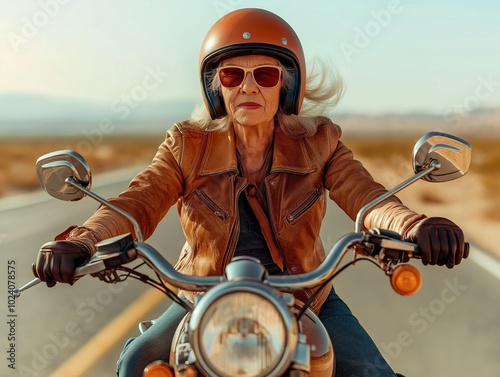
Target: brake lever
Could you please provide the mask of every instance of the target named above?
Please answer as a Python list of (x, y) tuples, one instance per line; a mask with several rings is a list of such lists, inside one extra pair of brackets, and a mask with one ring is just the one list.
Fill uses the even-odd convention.
[[(403, 262), (407, 262), (411, 259), (421, 259), (421, 252), (417, 244), (402, 240), (399, 234), (391, 231), (378, 229), (379, 228), (373, 228), (366, 232), (365, 241), (373, 245), (371, 256), (379, 255), (383, 260), (385, 255), (386, 256), (392, 259), (400, 260)], [(469, 256), (470, 246), (469, 242), (465, 242), (464, 247), (464, 253), (463, 258), (465, 259)]]
[(416, 244), (402, 240), (400, 235), (394, 232), (386, 230), (382, 230), (377, 228), (373, 228), (365, 232), (364, 247), (365, 252), (371, 257), (375, 257), (381, 261), (387, 262), (390, 260), (403, 262), (407, 262), (412, 258), (420, 258), (418, 247)]

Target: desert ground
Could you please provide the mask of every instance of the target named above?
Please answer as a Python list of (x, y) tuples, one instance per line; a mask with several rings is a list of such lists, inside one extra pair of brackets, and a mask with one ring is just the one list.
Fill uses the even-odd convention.
[[(496, 256), (500, 258), (500, 248), (494, 237), (500, 228), (500, 147), (500, 138), (489, 139), (469, 137), (468, 141), (472, 145), (473, 157), (471, 168), (466, 176), (458, 180), (439, 184), (420, 181), (398, 194), (404, 203), (416, 211), (432, 216), (441, 216), (450, 218), (463, 228), (468, 240)], [(39, 185), (34, 167), (36, 160), (40, 155), (59, 149), (73, 149), (79, 151), (87, 159), (95, 175), (110, 170), (144, 164), (150, 161), (162, 140), (163, 135), (141, 137), (140, 136), (107, 137), (97, 145), (83, 144), (81, 138), (75, 137), (48, 138), (10, 137), (0, 139), (0, 198), (3, 198), (39, 189)], [(392, 187), (412, 175), (411, 162), (412, 148), (418, 137), (407, 136), (375, 137), (368, 138), (350, 136), (344, 138), (344, 142), (353, 150), (355, 157), (363, 163), (378, 181), (388, 187)]]

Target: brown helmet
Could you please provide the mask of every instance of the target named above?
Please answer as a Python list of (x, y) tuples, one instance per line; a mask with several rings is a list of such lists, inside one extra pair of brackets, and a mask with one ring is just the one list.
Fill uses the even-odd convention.
[(210, 29), (205, 37), (201, 48), (199, 61), (201, 85), (205, 104), (213, 119), (221, 118), (227, 114), (221, 94), (210, 90), (210, 75), (222, 60), (240, 55), (266, 55), (277, 59), (287, 68), (292, 77), (291, 84), (287, 90), (282, 90), (280, 97), (280, 108), (286, 114), (298, 114), (303, 101), (305, 89), (305, 59), (301, 44), (296, 34), (287, 22), (275, 14), (265, 10), (249, 8), (234, 11), (220, 18)]

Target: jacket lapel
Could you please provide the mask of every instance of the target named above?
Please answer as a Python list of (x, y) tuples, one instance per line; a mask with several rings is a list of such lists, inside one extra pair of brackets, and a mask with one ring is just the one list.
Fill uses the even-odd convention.
[(229, 131), (223, 132), (208, 132), (207, 138), (208, 138), (205, 151), (199, 151), (204, 153), (199, 174), (202, 175), (214, 175), (232, 171), (237, 173), (237, 163), (234, 133), (231, 128)]
[(305, 146), (304, 137), (292, 138), (286, 136), (279, 125), (276, 125), (275, 134), (273, 156), (273, 161), (271, 169), (271, 173), (278, 172), (288, 172), (298, 174), (306, 174), (314, 172), (316, 170)]
[[(302, 137), (296, 138), (291, 138), (286, 136), (278, 124), (275, 130), (273, 152), (273, 160), (271, 172), (288, 172), (298, 174), (306, 174), (314, 172), (315, 168), (313, 164)], [(234, 132), (231, 127), (230, 130), (225, 132), (208, 132), (207, 139), (207, 143), (199, 174), (202, 175), (214, 175), (229, 172), (238, 173)]]

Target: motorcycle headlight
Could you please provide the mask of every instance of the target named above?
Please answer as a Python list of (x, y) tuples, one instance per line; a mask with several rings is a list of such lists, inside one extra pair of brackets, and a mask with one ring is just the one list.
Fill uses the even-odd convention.
[(235, 291), (221, 295), (206, 306), (200, 316), (194, 341), (198, 361), (202, 363), (206, 371), (222, 377), (237, 376), (256, 377), (273, 375), (279, 365), (289, 359), (290, 349), (290, 327), (293, 327), (278, 306), (268, 298), (252, 291)]

